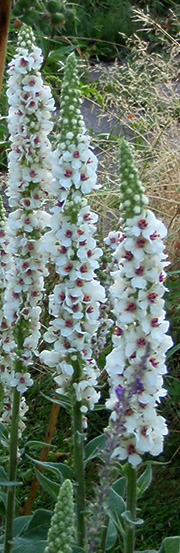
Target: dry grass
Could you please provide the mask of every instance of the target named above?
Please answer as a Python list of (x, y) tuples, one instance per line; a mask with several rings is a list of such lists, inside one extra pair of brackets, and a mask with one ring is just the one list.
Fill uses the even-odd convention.
[(155, 30), (163, 35), (163, 57), (159, 54), (149, 54), (147, 43), (142, 41), (136, 35), (131, 44), (131, 57), (121, 65), (117, 63), (113, 64), (107, 68), (102, 65), (97, 69), (100, 74), (98, 87), (103, 97), (103, 108), (99, 117), (107, 116), (115, 121), (115, 133), (112, 132), (108, 142), (100, 140), (98, 151), (100, 162), (100, 171), (99, 180), (104, 186), (94, 198), (95, 207), (101, 215), (102, 225), (108, 228), (113, 224), (117, 229), (118, 223), (118, 196), (120, 184), (118, 166), (118, 140), (116, 136), (116, 126), (120, 128), (121, 133), (134, 145), (136, 162), (143, 182), (146, 185), (151, 207), (169, 228), (169, 234), (167, 246), (172, 263), (180, 264), (180, 72), (179, 68), (180, 50), (180, 43), (159, 27)]

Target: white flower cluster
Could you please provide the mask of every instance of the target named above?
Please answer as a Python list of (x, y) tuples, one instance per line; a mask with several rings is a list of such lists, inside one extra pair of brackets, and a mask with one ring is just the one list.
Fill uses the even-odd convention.
[(73, 132), (69, 131), (66, 135), (66, 139), (54, 153), (53, 155), (54, 161), (54, 167), (53, 174), (55, 178), (53, 185), (53, 190), (55, 194), (59, 196), (58, 211), (64, 210), (64, 206), (67, 198), (72, 200), (72, 210), (74, 206), (76, 212), (76, 206), (81, 200), (83, 194), (89, 194), (92, 190), (100, 188), (97, 182), (97, 175), (96, 171), (97, 167), (97, 158), (89, 148), (90, 138), (82, 132), (78, 134), (75, 142)]
[[(110, 398), (107, 402), (107, 407), (112, 410), (111, 421), (116, 420), (117, 416), (116, 404), (118, 394), (132, 384), (135, 391), (131, 396), (124, 422), (124, 434), (119, 447), (112, 454), (122, 460), (126, 459), (134, 465), (139, 464), (144, 453), (155, 455), (161, 454), (163, 446), (163, 437), (168, 433), (164, 418), (158, 414), (156, 409), (161, 397), (166, 396), (166, 391), (163, 387), (163, 376), (167, 371), (165, 363), (165, 353), (172, 345), (172, 339), (166, 334), (170, 325), (165, 319), (165, 315), (163, 295), (165, 291), (165, 268), (167, 264), (163, 241), (167, 231), (163, 223), (157, 219), (151, 211), (144, 208), (140, 215), (127, 220), (120, 242), (113, 254), (118, 263), (118, 268), (112, 274), (114, 282), (110, 289), (117, 324), (113, 336), (113, 350), (107, 357), (106, 369), (109, 376), (110, 390)], [(144, 371), (137, 372), (147, 350), (146, 367)]]
[(111, 252), (117, 248), (121, 234), (119, 231), (110, 231), (108, 235), (104, 241), (107, 247), (107, 251), (104, 251), (104, 254), (101, 260), (101, 267), (99, 273), (99, 277), (103, 285), (105, 292), (106, 300), (105, 304), (101, 303), (100, 307), (100, 311), (99, 326), (97, 333), (92, 337), (92, 348), (94, 357), (98, 359), (102, 353), (109, 344), (111, 338), (112, 328), (114, 324), (114, 320), (112, 318), (112, 305), (110, 297), (109, 291), (112, 281), (111, 273), (118, 261), (112, 259)]
[(98, 267), (98, 260), (102, 252), (100, 248), (96, 247), (96, 241), (93, 236), (96, 230), (97, 215), (92, 212), (85, 200), (77, 214), (77, 223), (71, 223), (71, 215), (67, 216), (62, 213), (54, 214), (51, 221), (52, 231), (47, 233), (45, 238), (46, 246), (51, 252), (51, 258), (55, 264), (57, 273), (60, 278), (60, 283), (55, 286), (54, 291), (50, 296), (49, 308), (51, 314), (54, 318), (44, 336), (45, 340), (49, 343), (53, 343), (53, 350), (46, 350), (41, 353), (41, 360), (51, 367), (56, 367), (57, 374), (55, 378), (59, 393), (64, 393), (73, 379), (73, 361), (76, 353), (80, 356), (84, 364), (83, 375), (79, 383), (73, 383), (76, 391), (77, 400), (83, 402), (82, 411), (87, 412), (86, 403), (91, 410), (101, 395), (95, 391), (99, 371), (94, 360), (92, 359), (91, 338), (98, 328), (99, 302), (104, 300), (104, 289), (96, 279), (95, 271)]
[[(2, 387), (3, 397), (2, 404), (2, 410), (0, 418), (1, 422), (6, 425), (9, 430), (11, 424), (12, 414), (12, 398), (14, 382), (14, 365), (16, 344), (14, 339), (12, 327), (5, 318), (3, 312), (4, 292), (7, 286), (6, 275), (11, 263), (11, 257), (8, 251), (8, 243), (5, 226), (6, 223), (5, 214), (1, 197), (0, 198), (0, 255), (1, 259), (0, 276), (0, 343), (1, 347), (0, 360), (0, 383)], [(29, 407), (26, 406), (25, 397), (20, 397), (20, 406), (18, 428), (19, 437), (20, 438), (25, 427), (24, 420), (24, 416)], [(23, 393), (23, 388), (20, 393)], [(21, 379), (22, 375), (20, 375)]]
[[(12, 419), (12, 385), (13, 373), (11, 373), (8, 380), (8, 375), (6, 372), (6, 377), (5, 379), (3, 374), (1, 374), (1, 382), (3, 386), (3, 408), (0, 420), (7, 428), (9, 430), (10, 430)], [(25, 428), (25, 417), (27, 410), (28, 412), (28, 407), (24, 396), (21, 396), (20, 401), (19, 411), (18, 424), (18, 438), (20, 439)]]
[[(52, 261), (55, 265), (59, 281), (50, 297), (50, 313), (55, 318), (51, 321), (48, 331), (43, 335), (46, 341), (53, 344), (53, 350), (47, 350), (41, 353), (40, 359), (51, 367), (56, 367), (56, 373), (55, 380), (58, 386), (59, 393), (65, 394), (71, 383), (76, 393), (77, 402), (82, 402), (81, 411), (86, 414), (88, 408), (92, 409), (100, 397), (100, 393), (95, 390), (99, 371), (92, 356), (91, 339), (99, 325), (99, 302), (104, 301), (104, 289), (97, 281), (95, 271), (99, 268), (98, 260), (102, 253), (101, 249), (97, 247), (94, 235), (98, 218), (96, 214), (92, 212), (83, 195), (88, 193), (97, 188), (97, 159), (89, 148), (89, 138), (85, 134), (84, 124), (79, 109), (79, 95), (77, 71), (75, 58), (73, 54), (68, 57), (62, 89), (61, 102), (61, 125), (60, 144), (54, 155), (54, 180), (52, 184), (52, 189), (57, 198), (57, 202), (52, 210), (51, 231), (46, 234), (44, 241), (44, 248), (46, 252), (50, 252)], [(80, 377), (75, 381), (74, 368), (77, 358), (83, 367)]]
[[(14, 210), (9, 216), (7, 228), (9, 243), (9, 251), (12, 256), (11, 266), (7, 274), (7, 285), (5, 294), (4, 313), (7, 321), (14, 329), (14, 337), (16, 344), (16, 355), (21, 361), (22, 370), (25, 374), (15, 375), (16, 384), (12, 383), (22, 393), (33, 383), (26, 372), (27, 365), (31, 364), (33, 354), (36, 349), (40, 335), (39, 315), (41, 310), (38, 304), (42, 297), (44, 281), (43, 277), (47, 274), (44, 257), (41, 251), (41, 233), (48, 226), (50, 215), (41, 209), (42, 203), (47, 197), (51, 179), (51, 147), (47, 135), (52, 130), (51, 113), (54, 108), (54, 101), (49, 87), (44, 85), (39, 71), (42, 61), (41, 50), (34, 45), (34, 36), (26, 25), (20, 32), (17, 52), (10, 64), (8, 71), (10, 75), (7, 94), (10, 106), (9, 113), (9, 125), (11, 145), (11, 151), (9, 155), (9, 185), (8, 190), (9, 204)], [(23, 391), (21, 385), (23, 380)]]

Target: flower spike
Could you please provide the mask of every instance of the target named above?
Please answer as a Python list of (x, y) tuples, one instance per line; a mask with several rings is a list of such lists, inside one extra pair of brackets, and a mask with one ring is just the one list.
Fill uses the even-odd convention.
[[(46, 234), (44, 242), (45, 251), (49, 252), (52, 261), (55, 265), (59, 281), (50, 297), (49, 307), (50, 313), (54, 318), (44, 336), (47, 343), (53, 345), (53, 349), (42, 351), (40, 358), (48, 365), (56, 368), (55, 380), (58, 386), (59, 393), (68, 393), (73, 388), (77, 402), (81, 402), (82, 413), (86, 413), (99, 400), (100, 394), (95, 388), (99, 371), (92, 354), (92, 338), (99, 328), (99, 306), (105, 299), (104, 289), (97, 280), (96, 271), (99, 266), (98, 260), (102, 254), (102, 249), (98, 248), (94, 237), (98, 216), (92, 212), (86, 198), (87, 194), (98, 187), (96, 170), (97, 166), (97, 159), (89, 147), (90, 139), (86, 134), (79, 108), (80, 104), (80, 95), (75, 56), (71, 54), (68, 58), (63, 81), (61, 99), (61, 126), (60, 141), (54, 155), (54, 178), (52, 186), (56, 201), (55, 205), (52, 209), (51, 231)], [(77, 359), (82, 367), (81, 375), (77, 381), (75, 377), (75, 367)]]
[(72, 548), (74, 536), (74, 525), (75, 519), (73, 497), (73, 488), (72, 484), (70, 480), (65, 480), (60, 488), (59, 495), (55, 507), (53, 516), (52, 516), (50, 528), (48, 532), (47, 545), (45, 549), (45, 553), (72, 553)]
[(77, 63), (76, 58), (74, 53), (72, 53), (68, 56), (67, 60), (64, 73), (64, 77), (61, 92), (61, 98), (60, 103), (61, 107), (59, 124), (61, 129), (58, 138), (59, 142), (68, 145), (77, 140), (77, 134), (85, 132), (85, 127), (82, 115), (81, 114), (80, 109), (82, 101), (80, 97), (79, 90), (79, 81), (77, 67)]
[(54, 108), (54, 101), (49, 87), (44, 84), (39, 71), (43, 60), (41, 50), (35, 44), (34, 36), (29, 26), (23, 26), (19, 33), (17, 51), (9, 65), (8, 71), (9, 77), (7, 94), (10, 107), (8, 122), (10, 134), (11, 148), (9, 155), (9, 178), (8, 187), (9, 205), (13, 210), (8, 217), (7, 232), (9, 243), (9, 252), (12, 256), (12, 260), (7, 277), (7, 285), (5, 293), (4, 314), (13, 331), (16, 344), (15, 353), (15, 374), (12, 380), (12, 384), (20, 393), (24, 393), (33, 382), (27, 370), (32, 363), (33, 354), (36, 350), (40, 335), (40, 323), (39, 319), (41, 310), (39, 303), (41, 299), (44, 285), (43, 276), (48, 275), (41, 249), (41, 239), (42, 233), (49, 223), (50, 215), (42, 209), (44, 202), (47, 198), (52, 178), (51, 171), (51, 145), (47, 137), (52, 128), (51, 113)]
[(144, 207), (148, 204), (148, 200), (144, 193), (145, 189), (141, 182), (139, 178), (138, 172), (135, 166), (133, 152), (127, 141), (123, 139), (120, 145), (120, 167), (121, 185), (120, 200), (121, 224), (125, 224), (126, 220), (140, 213)]
[[(114, 282), (110, 288), (116, 325), (113, 335), (113, 348), (106, 361), (106, 369), (109, 376), (110, 392), (110, 398), (107, 402), (107, 408), (112, 409), (111, 421), (117, 421), (119, 416), (118, 400), (121, 396), (122, 408), (125, 396), (121, 393), (125, 390), (133, 390), (132, 395), (128, 395), (129, 405), (123, 412), (123, 436), (121, 426), (121, 439), (113, 454), (121, 460), (127, 460), (134, 465), (139, 464), (144, 453), (159, 455), (163, 448), (164, 436), (168, 433), (164, 418), (157, 413), (157, 406), (161, 398), (167, 394), (163, 386), (163, 376), (167, 371), (165, 361), (165, 353), (172, 345), (171, 337), (167, 335), (169, 324), (166, 318), (163, 296), (165, 291), (165, 268), (168, 264), (165, 253), (163, 240), (166, 236), (167, 231), (163, 223), (157, 219), (152, 211), (146, 208), (143, 194), (139, 192), (137, 214), (133, 195), (128, 206), (125, 199), (123, 216), (129, 217), (123, 225), (123, 232), (118, 237), (118, 244), (113, 254), (116, 269), (112, 273)], [(121, 148), (121, 155), (122, 163), (121, 176), (125, 175), (123, 183), (123, 197), (126, 198), (125, 181), (128, 186), (132, 176), (132, 183), (141, 191), (131, 152), (129, 146), (123, 141)], [(145, 364), (141, 363), (146, 357)]]

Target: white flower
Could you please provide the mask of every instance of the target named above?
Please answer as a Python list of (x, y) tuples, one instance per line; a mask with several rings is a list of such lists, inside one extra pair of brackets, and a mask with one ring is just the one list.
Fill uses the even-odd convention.
[(125, 460), (125, 459), (134, 466), (138, 466), (141, 462), (142, 460), (136, 449), (135, 444), (135, 439), (131, 438), (133, 439), (123, 440), (122, 441), (122, 445), (116, 448), (113, 453), (111, 457), (112, 458), (117, 458), (121, 460)]
[(16, 387), (18, 392), (19, 391), (22, 394), (30, 387), (33, 385), (33, 381), (30, 377), (30, 374), (28, 373), (23, 373), (16, 372), (13, 378), (11, 379), (10, 384), (12, 387)]

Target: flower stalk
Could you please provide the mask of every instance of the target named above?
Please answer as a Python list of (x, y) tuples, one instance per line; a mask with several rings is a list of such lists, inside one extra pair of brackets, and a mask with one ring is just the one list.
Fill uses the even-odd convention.
[[(137, 469), (128, 462), (125, 467), (125, 473), (127, 485), (126, 504), (127, 511), (130, 511), (131, 518), (135, 523), (136, 517), (136, 501), (137, 479)], [(134, 553), (135, 541), (135, 526), (126, 520), (125, 524), (124, 547), (124, 553)]]
[[(84, 461), (84, 446), (83, 423), (83, 416), (81, 410), (81, 402), (76, 401), (78, 400), (74, 396), (73, 407), (73, 430), (74, 450), (73, 454), (74, 462), (74, 475), (76, 483), (76, 493), (77, 515), (77, 545), (84, 548), (86, 536), (85, 517), (84, 519), (85, 509), (85, 484)], [(81, 364), (79, 360), (73, 362), (74, 374), (73, 381), (78, 383), (81, 377), (81, 373), (82, 369)]]
[(17, 463), (18, 441), (18, 430), (19, 416), (20, 394), (15, 387), (13, 394), (12, 420), (11, 425), (10, 445), (9, 450), (9, 473), (8, 475), (9, 479), (9, 483), (7, 497), (6, 523), (5, 532), (5, 538), (4, 553), (10, 553), (13, 549), (13, 523), (14, 515), (15, 497), (16, 485), (15, 485), (17, 469)]
[(10, 422), (10, 443), (9, 480), (5, 543), (4, 553), (10, 553), (13, 547), (13, 525), (15, 490), (15, 484), (17, 467), (18, 447), (18, 438), (23, 428), (21, 418), (25, 411), (24, 399), (21, 395), (34, 383), (27, 369), (31, 367), (40, 335), (40, 323), (39, 318), (41, 309), (38, 303), (42, 296), (44, 282), (43, 277), (46, 273), (45, 262), (41, 253), (41, 234), (48, 224), (49, 216), (40, 208), (47, 197), (51, 174), (50, 156), (51, 148), (47, 136), (52, 129), (50, 118), (54, 104), (49, 87), (44, 86), (39, 70), (42, 62), (42, 51), (36, 47), (34, 35), (28, 26), (23, 26), (19, 34), (16, 53), (8, 68), (9, 77), (7, 95), (10, 106), (8, 119), (11, 144), (11, 151), (9, 155), (9, 180), (8, 187), (9, 205), (13, 210), (9, 216), (6, 228), (8, 251), (12, 261), (6, 271), (3, 313), (6, 323), (5, 330), (12, 334), (6, 337), (3, 348), (9, 355), (8, 363), (4, 368), (1, 362), (1, 383), (8, 385), (9, 395), (14, 388), (12, 414), (9, 418)]
[(91, 410), (100, 398), (100, 392), (96, 390), (97, 380), (100, 373), (96, 363), (93, 357), (92, 338), (99, 328), (99, 318), (100, 302), (104, 302), (105, 298), (104, 290), (97, 280), (96, 271), (99, 266), (98, 260), (103, 251), (97, 247), (94, 235), (98, 218), (96, 214), (92, 212), (86, 198), (91, 191), (98, 188), (96, 170), (98, 161), (89, 147), (89, 141), (80, 110), (81, 103), (76, 59), (73, 53), (67, 59), (61, 93), (60, 129), (59, 141), (57, 149), (54, 153), (54, 178), (52, 186), (56, 201), (52, 211), (50, 225), (52, 230), (45, 235), (44, 250), (50, 255), (51, 262), (55, 264), (58, 281), (50, 297), (49, 310), (52, 317), (48, 330), (44, 335), (46, 342), (51, 345), (51, 349), (41, 352), (40, 357), (45, 364), (55, 369), (55, 381), (58, 387), (56, 393), (68, 395), (73, 402), (74, 462), (74, 472), (76, 484), (78, 545), (83, 546), (85, 542), (85, 496), (84, 473), (84, 448), (83, 429), (87, 426), (86, 415), (89, 409)]

